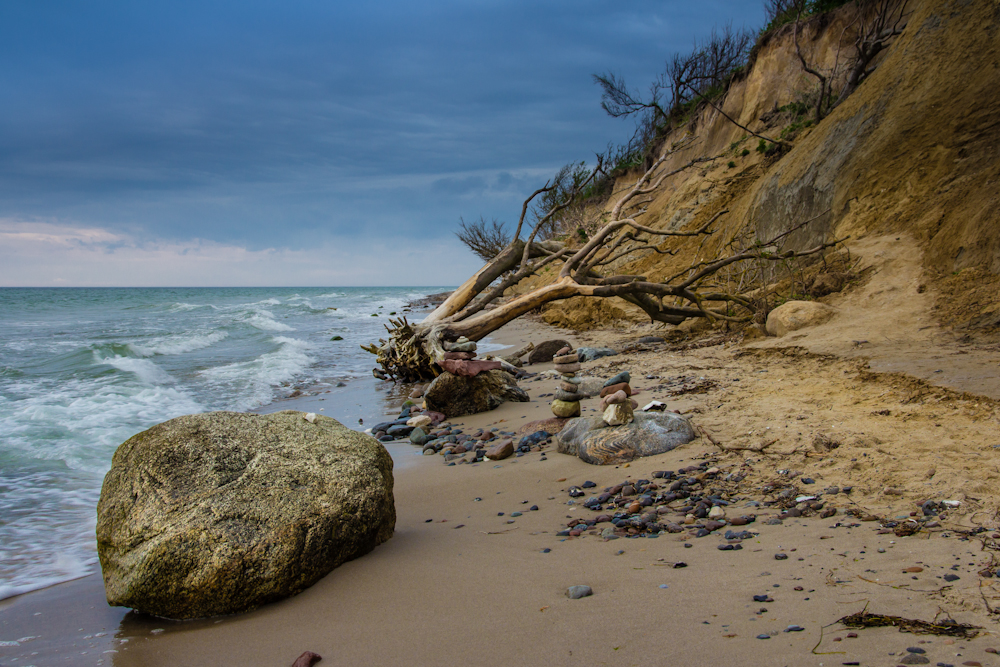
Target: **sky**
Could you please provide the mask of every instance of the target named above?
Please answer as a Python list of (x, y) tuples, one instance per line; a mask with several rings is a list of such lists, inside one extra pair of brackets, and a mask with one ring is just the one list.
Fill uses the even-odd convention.
[(460, 219), (494, 218), (515, 223), (523, 200), (565, 163), (591, 160), (610, 143), (628, 140), (633, 124), (604, 114), (592, 74), (614, 71), (638, 89), (647, 86), (673, 52), (686, 51), (716, 25), (756, 28), (763, 23), (763, 3), (756, 0), (587, 0), (317, 1), (209, 0), (165, 2), (14, 0), (0, 3), (0, 286), (247, 286), (454, 285), (468, 277), (482, 263), (453, 236)]

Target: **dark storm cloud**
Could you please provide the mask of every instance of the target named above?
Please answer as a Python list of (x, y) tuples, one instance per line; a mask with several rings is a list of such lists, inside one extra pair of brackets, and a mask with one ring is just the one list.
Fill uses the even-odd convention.
[(163, 239), (201, 238), (256, 247), (302, 245), (315, 232), (340, 237), (390, 234), (448, 237), (460, 215), (515, 218), (521, 199), (563, 163), (591, 158), (610, 140), (625, 140), (632, 126), (604, 116), (590, 74), (613, 69), (641, 87), (661, 69), (665, 58), (724, 20), (755, 27), (763, 16), (759, 4), (716, 0), (700, 2), (454, 2), (171, 2), (3, 3), (0, 8), (0, 218), (63, 219)]

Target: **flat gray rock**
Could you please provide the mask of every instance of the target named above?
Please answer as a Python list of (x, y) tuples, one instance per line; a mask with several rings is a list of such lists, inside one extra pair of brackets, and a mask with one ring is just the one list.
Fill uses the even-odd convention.
[(608, 426), (600, 416), (575, 418), (569, 421), (554, 439), (557, 449), (561, 453), (577, 456), (585, 462), (597, 465), (609, 465), (623, 463), (642, 457), (651, 456), (669, 451), (694, 439), (695, 433), (689, 421), (680, 415), (670, 412), (660, 412), (654, 413), (636, 412), (632, 423), (613, 427)]

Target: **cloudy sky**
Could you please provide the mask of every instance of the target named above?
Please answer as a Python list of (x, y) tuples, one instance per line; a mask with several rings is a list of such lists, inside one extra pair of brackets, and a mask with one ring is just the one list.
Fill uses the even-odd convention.
[(101, 285), (446, 285), (459, 283), (480, 264), (452, 235), (460, 217), (516, 220), (522, 200), (565, 162), (589, 160), (609, 142), (627, 140), (633, 126), (605, 116), (591, 74), (610, 70), (643, 88), (668, 58), (728, 19), (737, 27), (759, 27), (764, 17), (758, 0), (506, 0), (434, 0), (399, 2), (173, 0), (167, 3), (101, 0), (0, 2), (0, 282), (2, 286)]

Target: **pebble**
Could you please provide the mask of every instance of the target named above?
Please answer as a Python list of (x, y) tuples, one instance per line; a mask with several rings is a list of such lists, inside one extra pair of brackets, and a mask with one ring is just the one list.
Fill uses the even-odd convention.
[(783, 631), (787, 633), (790, 632), (800, 632), (804, 631), (804, 628), (800, 626), (796, 625), (790, 625)]
[(590, 586), (582, 585), (575, 585), (568, 588), (567, 595), (570, 599), (579, 599), (584, 597), (591, 596), (593, 592)]
[(914, 653), (910, 653), (900, 660), (900, 664), (906, 665), (929, 664), (930, 660), (925, 656)]
[(788, 559), (788, 554), (779, 552), (774, 555), (774, 559), (777, 560), (784, 560)]
[(770, 635), (763, 633), (756, 636), (757, 639), (770, 639)]

